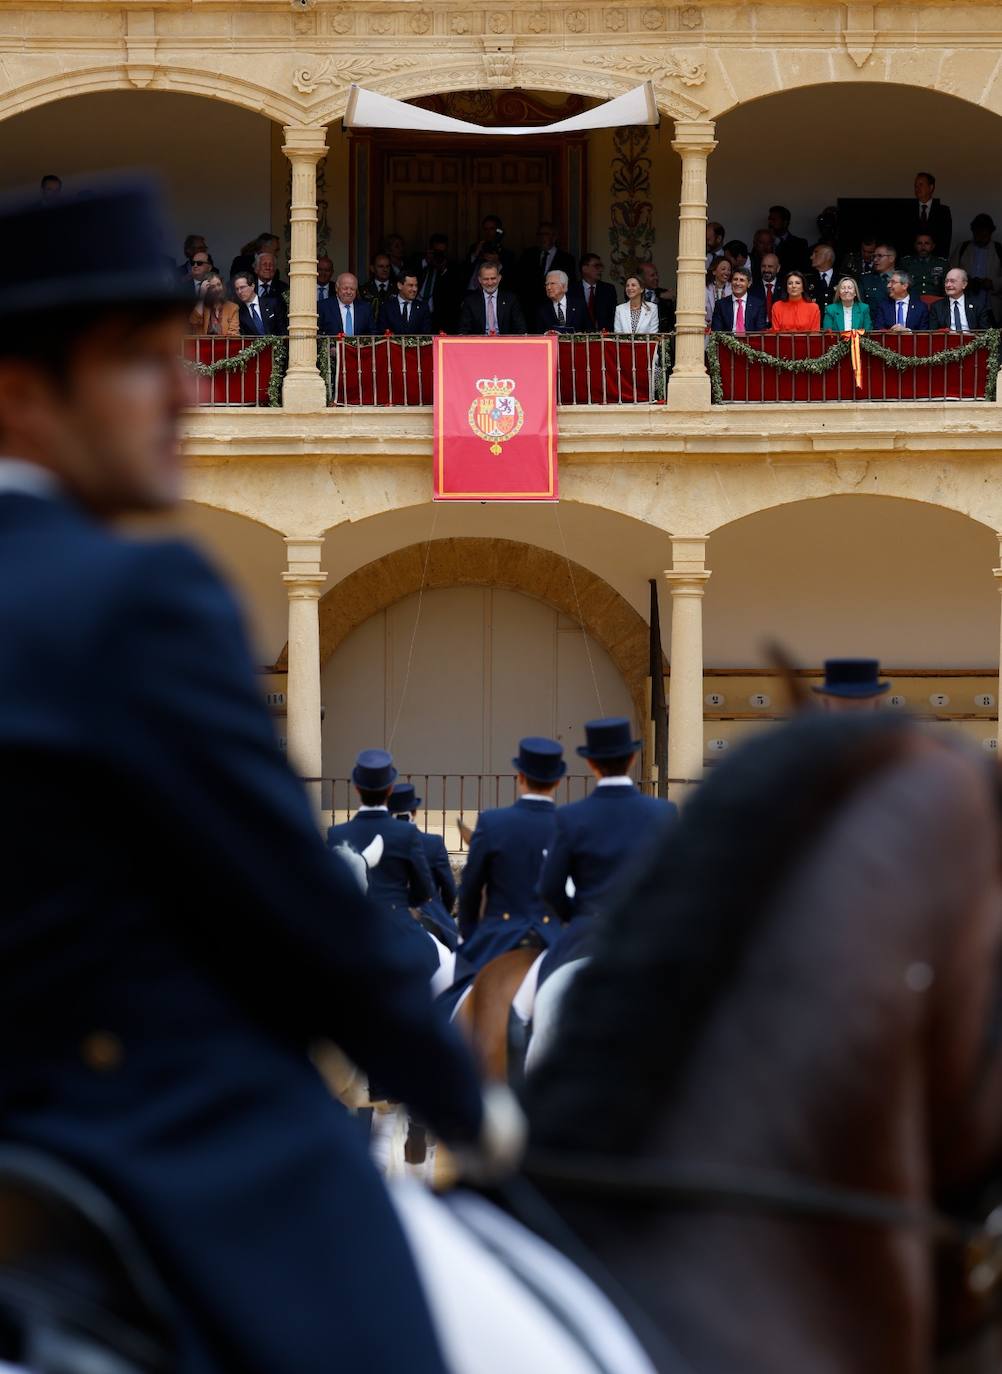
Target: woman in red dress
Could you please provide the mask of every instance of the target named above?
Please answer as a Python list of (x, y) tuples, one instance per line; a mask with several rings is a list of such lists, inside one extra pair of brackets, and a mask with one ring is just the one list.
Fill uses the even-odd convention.
[(771, 318), (772, 332), (798, 332), (809, 333), (820, 332), (821, 326), (820, 310), (817, 304), (805, 299), (805, 278), (798, 270), (787, 273), (786, 282), (787, 300), (774, 300)]

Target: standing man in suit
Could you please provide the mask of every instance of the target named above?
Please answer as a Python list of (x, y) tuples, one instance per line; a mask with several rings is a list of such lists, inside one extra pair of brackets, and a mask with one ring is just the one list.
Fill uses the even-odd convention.
[[(283, 759), (257, 683), (237, 604), (204, 559), (183, 542), (128, 538), (114, 526), (122, 516), (171, 508), (182, 494), (178, 421), (190, 395), (181, 357), (185, 309), (154, 248), (166, 212), (147, 187), (116, 183), (83, 202), (0, 209), (0, 250), (9, 257), (32, 244), (30, 265), (0, 286), (0, 621), (0, 757), (13, 804), (5, 809), (3, 958), (0, 973), (0, 1138), (64, 1159), (115, 1197), (160, 1271), (178, 1309), (171, 1369), (269, 1374), (324, 1374), (335, 1350), (344, 1369), (401, 1369), (442, 1374), (443, 1363), (405, 1237), (356, 1127), (311, 1065), (310, 1043), (329, 1038), (458, 1144), (475, 1141), (489, 1118), (467, 1053), (432, 1010), (427, 980), (378, 910), (324, 847), (302, 786)], [(87, 802), (56, 846), (50, 842), (54, 780)]]
[(551, 271), (562, 271), (570, 282), (574, 278), (575, 264), (572, 255), (559, 247), (555, 225), (548, 220), (538, 224), (535, 247), (525, 249), (519, 262), (517, 279), (518, 289), (526, 319), (534, 319), (544, 302), (546, 278)]
[(750, 295), (749, 290), (751, 283), (750, 271), (745, 268), (738, 268), (731, 275), (731, 296), (722, 298), (715, 304), (710, 328), (715, 332), (733, 332), (737, 334), (763, 332), (769, 328), (763, 301)]
[[(555, 833), (539, 879), (539, 893), (548, 909), (567, 924), (540, 969), (539, 983), (563, 963), (587, 956), (595, 917), (604, 911), (610, 895), (634, 855), (661, 829), (666, 829), (678, 813), (673, 803), (642, 795), (628, 775), (641, 742), (633, 738), (629, 720), (616, 716), (586, 723), (586, 743), (577, 749), (598, 781), (592, 793), (581, 801), (562, 807), (557, 814)], [(574, 897), (567, 893), (567, 879), (573, 881)]]
[(615, 287), (601, 280), (604, 265), (598, 254), (589, 251), (579, 259), (580, 281), (571, 284), (567, 293), (582, 302), (587, 321), (585, 328), (590, 332), (613, 332), (617, 299)]
[(752, 287), (749, 292), (750, 299), (756, 299), (762, 302), (768, 327), (771, 327), (771, 315), (773, 302), (786, 299), (786, 292), (779, 279), (780, 265), (778, 256), (774, 253), (766, 253), (761, 260), (759, 270), (759, 279)]
[(333, 274), (333, 260), (327, 256), (319, 256), (317, 262), (317, 296), (318, 306), (320, 301), (328, 299), (332, 290), (331, 282)]
[(390, 796), (388, 805), (390, 814), (398, 821), (412, 825), (423, 848), (435, 891), (420, 907), (423, 916), (433, 928), (433, 933), (451, 950), (455, 950), (458, 943), (458, 932), (452, 912), (456, 901), (456, 884), (444, 839), (439, 835), (422, 830), (414, 824), (416, 811), (422, 806), (422, 799), (416, 795), (415, 785), (397, 782)]
[(373, 319), (378, 327), (383, 328), (380, 322), (386, 305), (397, 295), (397, 289), (390, 256), (385, 252), (379, 252), (374, 257), (371, 266), (371, 276), (362, 286), (359, 292), (360, 299), (369, 304)]
[(432, 332), (432, 320), (429, 308), (418, 296), (419, 285), (417, 275), (406, 268), (398, 280), (396, 292), (386, 303), (381, 312), (379, 326), (396, 335), (426, 335)]
[(823, 317), (825, 307), (834, 301), (836, 292), (835, 271), (835, 250), (827, 243), (818, 243), (812, 248), (810, 258), (811, 268), (806, 274), (806, 297), (818, 305)]
[(284, 303), (271, 297), (258, 298), (256, 278), (251, 272), (237, 274), (231, 283), (239, 306), (239, 325), (241, 335), (248, 336), (272, 335), (281, 336), (287, 333), (287, 321), (284, 311)]
[(545, 285), (547, 301), (538, 308), (536, 316), (536, 332), (542, 334), (551, 332), (570, 333), (587, 332), (589, 324), (581, 301), (568, 295), (568, 276), (563, 270), (552, 270), (547, 275)]
[(557, 937), (558, 927), (536, 892), (540, 871), (554, 833), (556, 810), (554, 794), (566, 771), (561, 744), (545, 737), (527, 737), (520, 742), (518, 755), (512, 761), (517, 773), (518, 798), (513, 806), (481, 812), (471, 842), (460, 885), (458, 912), (464, 958), (477, 969), (504, 953), (523, 945), (548, 946)]
[(783, 276), (790, 270), (805, 271), (807, 267), (808, 251), (807, 240), (792, 235), (790, 230), (791, 213), (785, 206), (775, 205), (769, 208), (767, 224), (774, 237), (775, 251), (779, 259)]
[(911, 290), (911, 279), (908, 273), (899, 268), (891, 273), (888, 284), (888, 298), (878, 304), (874, 318), (874, 328), (900, 332), (911, 332), (930, 329), (930, 320), (928, 308)]
[(371, 335), (375, 332), (375, 324), (368, 302), (358, 299), (358, 280), (352, 273), (344, 272), (336, 278), (334, 296), (320, 303), (318, 314), (318, 328), (322, 335), (336, 336), (342, 334), (346, 336)]
[(414, 264), (419, 280), (419, 297), (430, 309), (434, 329), (451, 333), (456, 331), (461, 300), (466, 290), (466, 282), (460, 269), (449, 257), (449, 241), (445, 234), (431, 234), (424, 257)]
[(528, 332), (517, 297), (500, 290), (501, 277), (498, 267), (492, 263), (483, 263), (478, 272), (478, 289), (467, 294), (462, 305), (458, 332), (462, 335), (520, 335)]
[(934, 197), (936, 178), (931, 172), (918, 172), (914, 179), (915, 203), (905, 239), (910, 244), (919, 233), (931, 233), (938, 253), (948, 258), (952, 239), (952, 215), (948, 206), (943, 205), (939, 199)]
[(674, 330), (676, 318), (676, 305), (674, 296), (670, 290), (661, 288), (659, 270), (653, 261), (646, 261), (639, 265), (640, 278), (644, 287), (644, 300), (656, 306), (658, 313), (658, 332), (669, 333)]
[(948, 271), (944, 280), (945, 298), (935, 301), (929, 309), (930, 328), (934, 330), (947, 329), (953, 332), (968, 332), (994, 328), (994, 318), (982, 299), (968, 291), (968, 277), (964, 269), (955, 267)]
[(278, 273), (278, 266), (276, 254), (269, 250), (261, 249), (255, 254), (253, 268), (257, 281), (258, 298), (268, 297), (282, 299), (289, 289), (288, 284), (281, 279)]

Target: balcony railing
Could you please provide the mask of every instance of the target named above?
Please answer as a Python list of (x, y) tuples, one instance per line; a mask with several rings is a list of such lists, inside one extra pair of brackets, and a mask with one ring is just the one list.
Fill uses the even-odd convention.
[(275, 406), (281, 404), (281, 383), (289, 348), (285, 338), (264, 338), (256, 336), (239, 338), (191, 337), (184, 341), (182, 357), (191, 375), (194, 393), (193, 403), (199, 407), (238, 408)]

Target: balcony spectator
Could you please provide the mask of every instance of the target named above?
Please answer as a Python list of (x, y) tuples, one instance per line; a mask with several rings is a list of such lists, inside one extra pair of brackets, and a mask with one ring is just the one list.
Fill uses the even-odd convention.
[(888, 285), (888, 298), (878, 304), (874, 317), (874, 328), (904, 333), (926, 330), (930, 329), (930, 319), (927, 306), (913, 293), (910, 275), (902, 269), (896, 269), (891, 273)]
[(393, 296), (383, 304), (378, 323), (378, 328), (388, 330), (395, 335), (426, 335), (432, 333), (432, 319), (430, 310), (426, 303), (418, 298), (419, 285), (417, 274), (412, 271), (404, 271), (397, 284), (397, 289)]
[(671, 332), (675, 329), (676, 310), (674, 294), (669, 290), (661, 288), (659, 270), (653, 261), (642, 262), (639, 268), (640, 276), (645, 288), (645, 299), (657, 306), (659, 319), (659, 332)]
[(541, 334), (553, 332), (564, 334), (587, 332), (589, 322), (581, 300), (568, 295), (569, 280), (565, 271), (557, 269), (547, 273), (544, 286), (547, 302), (538, 308), (536, 315), (536, 332)]
[(193, 303), (199, 296), (201, 286), (208, 276), (216, 270), (211, 256), (206, 249), (202, 247), (193, 249), (191, 258), (187, 266), (187, 272), (182, 268), (182, 278), (187, 277), (187, 284), (190, 290)]
[(841, 264), (841, 272), (853, 275), (861, 286), (863, 276), (875, 270), (873, 264), (874, 258), (878, 245), (876, 236), (870, 231), (866, 230), (861, 240), (859, 248), (846, 253)]
[(190, 277), (192, 268), (192, 260), (197, 255), (208, 256), (207, 243), (205, 237), (199, 234), (190, 234), (184, 239), (183, 250), (183, 259), (177, 270), (180, 277)]
[(240, 336), (241, 330), (238, 304), (227, 299), (224, 284), (218, 272), (213, 271), (201, 283), (196, 303), (189, 317), (189, 332), (206, 337), (236, 338)]
[(913, 241), (917, 234), (927, 232), (931, 234), (941, 253), (948, 256), (952, 239), (952, 215), (950, 209), (934, 196), (936, 177), (928, 172), (917, 172), (914, 182), (915, 205), (907, 241)]
[(269, 249), (261, 249), (254, 255), (253, 270), (257, 279), (257, 290), (259, 298), (266, 296), (280, 299), (288, 289), (288, 284), (281, 279), (278, 273), (278, 265), (276, 255)]
[(62, 180), (57, 174), (46, 174), (40, 180), (40, 202), (43, 206), (52, 207), (60, 202), (63, 186)]
[(997, 323), (1002, 319), (1002, 246), (992, 238), (996, 227), (990, 215), (983, 212), (976, 215), (969, 226), (973, 238), (960, 244), (951, 261), (952, 266), (961, 267), (967, 272), (969, 280), (968, 291), (983, 295)]
[(875, 320), (877, 307), (887, 298), (890, 277), (897, 264), (897, 254), (893, 246), (882, 242), (874, 250), (872, 261), (872, 270), (864, 274), (859, 284), (862, 297), (869, 307)]
[(333, 274), (333, 260), (327, 256), (319, 256), (317, 262), (317, 303), (328, 298), (331, 291), (331, 282)]
[(278, 262), (280, 246), (280, 237), (269, 231), (264, 231), (253, 240), (245, 245), (231, 263), (230, 272), (231, 281), (238, 273), (254, 271), (254, 261), (256, 254), (262, 251), (272, 253)]
[(930, 326), (933, 330), (948, 329), (954, 332), (968, 332), (994, 328), (994, 320), (990, 310), (982, 298), (969, 291), (968, 275), (963, 268), (955, 267), (948, 270), (944, 279), (945, 298), (934, 302), (929, 308)]
[(280, 335), (287, 333), (287, 319), (284, 312), (284, 303), (270, 297), (257, 298), (257, 279), (251, 271), (235, 274), (232, 281), (233, 291), (238, 303), (240, 334), (245, 336)]
[(764, 306), (767, 323), (771, 326), (771, 312), (774, 301), (784, 299), (785, 293), (779, 278), (780, 266), (778, 256), (774, 253), (763, 254), (760, 264), (758, 280), (754, 282), (750, 292), (751, 296), (762, 300)]
[(528, 309), (531, 305), (533, 316), (537, 313), (548, 293), (545, 288), (547, 275), (554, 271), (563, 272), (570, 283), (575, 273), (574, 257), (559, 247), (555, 225), (550, 221), (541, 221), (537, 229), (536, 246), (525, 250), (520, 259), (518, 269), (519, 292), (528, 318)]
[(485, 261), (488, 250), (496, 254), (502, 276), (514, 281), (516, 273), (516, 264), (515, 257), (511, 250), (505, 247), (505, 231), (500, 217), (496, 215), (486, 215), (481, 224), (481, 238), (469, 247), (467, 254), (467, 260), (471, 270), (470, 289), (475, 291), (477, 287), (479, 267)]
[(385, 304), (397, 294), (391, 259), (387, 252), (379, 252), (374, 255), (370, 268), (371, 275), (361, 288), (359, 295), (370, 307), (374, 322), (378, 326)]
[(765, 332), (769, 327), (763, 300), (748, 295), (752, 276), (747, 268), (739, 267), (732, 271), (730, 283), (731, 295), (720, 300), (716, 303), (711, 321), (711, 329), (715, 332), (732, 332), (737, 334)]
[(841, 277), (836, 286), (836, 299), (825, 307), (822, 323), (822, 329), (838, 332), (862, 331), (866, 332), (872, 330), (872, 321), (869, 307), (861, 298), (857, 281), (852, 275), (846, 274)]
[(318, 327), (322, 335), (368, 336), (375, 332), (375, 324), (369, 302), (359, 298), (358, 279), (353, 273), (343, 272), (336, 279), (334, 295), (319, 304)]
[(602, 280), (604, 265), (599, 255), (593, 252), (587, 252), (579, 260), (580, 281), (572, 284), (568, 294), (582, 300), (587, 321), (585, 329), (595, 332), (613, 332), (617, 301), (615, 288)]
[(390, 261), (391, 276), (395, 285), (400, 280), (406, 268), (406, 248), (404, 239), (401, 235), (394, 233), (386, 237), (383, 249)]
[(481, 335), (492, 336), (525, 334), (527, 330), (519, 302), (516, 296), (500, 289), (502, 278), (495, 262), (484, 262), (478, 270), (478, 288), (466, 295), (461, 307), (459, 330), (460, 335)]
[(911, 277), (915, 294), (920, 296), (931, 295), (942, 296), (944, 280), (949, 266), (947, 258), (937, 254), (933, 235), (926, 230), (915, 236), (912, 253), (902, 258), (901, 266)]
[(624, 282), (626, 301), (617, 306), (614, 319), (614, 331), (618, 334), (642, 334), (659, 332), (659, 313), (654, 303), (645, 299), (645, 287), (639, 276), (629, 275)]
[(724, 245), (722, 252), (731, 265), (733, 276), (733, 270), (738, 267), (747, 268), (751, 274), (751, 263), (748, 248), (745, 242), (741, 240), (733, 239)]
[(708, 221), (706, 228), (706, 268), (708, 272), (715, 258), (722, 256), (722, 252), (725, 235), (725, 227), (717, 221)]
[(707, 280), (705, 300), (705, 326), (710, 327), (715, 307), (718, 302), (730, 294), (731, 290), (730, 286), (731, 264), (725, 256), (716, 259), (707, 275)]
[(793, 235), (790, 231), (791, 215), (789, 209), (780, 205), (774, 205), (769, 208), (767, 224), (774, 236), (776, 253), (779, 258), (784, 279), (787, 272), (794, 269), (801, 270), (806, 269), (808, 256), (808, 247), (807, 240)]
[(767, 228), (759, 228), (753, 236), (751, 255), (750, 253), (753, 282), (757, 282), (760, 276), (762, 261), (764, 257), (775, 254), (775, 240), (772, 231)]
[(428, 307), (431, 313), (434, 328), (447, 332), (455, 332), (461, 300), (465, 290), (465, 283), (462, 272), (449, 256), (449, 240), (445, 234), (437, 233), (430, 236), (425, 254), (413, 265), (419, 280), (419, 297)]
[(829, 244), (819, 243), (812, 248), (810, 258), (811, 268), (805, 275), (807, 297), (818, 305), (822, 312), (835, 298), (835, 251)]
[(771, 327), (773, 332), (809, 333), (819, 332), (821, 318), (819, 306), (805, 297), (806, 283), (804, 273), (797, 270), (786, 273), (784, 280), (786, 299), (774, 301), (771, 316)]

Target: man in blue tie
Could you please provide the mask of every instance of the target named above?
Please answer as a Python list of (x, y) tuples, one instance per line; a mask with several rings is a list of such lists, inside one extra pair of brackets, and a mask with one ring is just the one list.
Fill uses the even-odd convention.
[(930, 329), (929, 311), (924, 302), (911, 294), (911, 279), (909, 274), (901, 269), (895, 269), (890, 275), (887, 286), (888, 298), (877, 305), (874, 326), (877, 330), (889, 330), (895, 332), (909, 332)]
[(233, 290), (239, 305), (240, 334), (247, 336), (277, 334), (283, 331), (272, 327), (275, 303), (267, 298), (258, 298), (254, 275), (238, 273), (233, 279)]
[(336, 279), (334, 296), (318, 303), (318, 325), (320, 334), (332, 336), (343, 335), (347, 337), (372, 335), (376, 329), (369, 302), (358, 298), (358, 279), (353, 273), (343, 272)]

